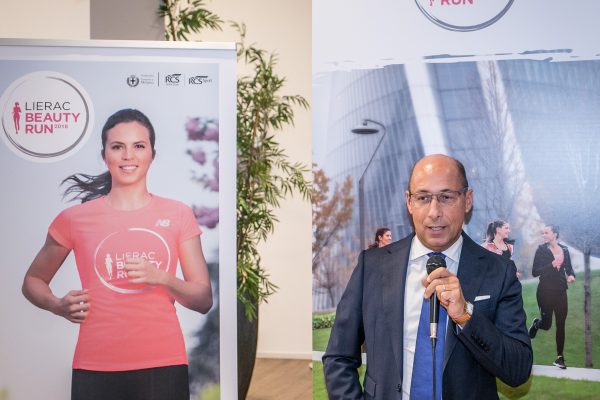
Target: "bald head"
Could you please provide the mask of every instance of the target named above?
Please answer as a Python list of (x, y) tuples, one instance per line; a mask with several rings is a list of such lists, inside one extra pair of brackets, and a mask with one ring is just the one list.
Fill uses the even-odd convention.
[(441, 171), (449, 172), (453, 169), (457, 175), (461, 185), (461, 188), (466, 188), (469, 186), (464, 165), (456, 159), (442, 154), (427, 155), (415, 163), (411, 171), (409, 182), (409, 191), (412, 191), (412, 184), (415, 173), (417, 173)]

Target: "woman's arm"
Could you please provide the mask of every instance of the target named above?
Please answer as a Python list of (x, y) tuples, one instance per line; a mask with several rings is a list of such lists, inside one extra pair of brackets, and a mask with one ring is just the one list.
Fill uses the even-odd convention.
[(212, 306), (212, 290), (207, 266), (203, 255), (199, 237), (192, 237), (179, 245), (179, 255), (184, 281), (167, 272), (158, 269), (144, 259), (130, 259), (126, 260), (125, 268), (129, 278), (130, 283), (141, 283), (164, 286), (177, 302), (190, 309), (203, 313), (208, 312)]
[(563, 248), (564, 258), (564, 262), (565, 270), (567, 277), (567, 282), (570, 283), (574, 281), (575, 281), (575, 274), (572, 265), (571, 261), (570, 254), (567, 247), (565, 245)]
[(38, 253), (28, 270), (25, 276), (22, 288), (23, 295), (32, 303), (38, 307), (47, 310), (65, 318), (70, 321), (76, 323), (82, 323), (88, 315), (90, 305), (87, 290), (75, 290), (71, 291), (61, 298), (56, 297), (52, 292), (49, 286), (50, 282), (63, 263), (70, 250), (62, 246), (58, 243), (49, 235), (47, 235), (46, 242)]

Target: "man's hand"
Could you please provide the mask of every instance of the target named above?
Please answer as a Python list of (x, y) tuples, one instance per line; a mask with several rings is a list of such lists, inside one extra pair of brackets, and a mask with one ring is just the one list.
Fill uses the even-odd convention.
[(427, 276), (422, 278), (422, 283), (425, 288), (424, 298), (429, 298), (435, 291), (440, 303), (447, 311), (449, 317), (454, 320), (462, 316), (465, 312), (465, 301), (460, 284), (459, 279), (446, 268), (437, 268)]

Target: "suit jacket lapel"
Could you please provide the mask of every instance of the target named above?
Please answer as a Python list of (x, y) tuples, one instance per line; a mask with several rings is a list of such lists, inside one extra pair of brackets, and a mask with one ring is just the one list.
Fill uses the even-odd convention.
[[(478, 293), (485, 274), (485, 266), (482, 262), (486, 250), (474, 242), (463, 232), (462, 234), (463, 240), (463, 244), (460, 257), (458, 271), (458, 276), (465, 300), (472, 302)], [(444, 363), (443, 367), (444, 369), (458, 339), (454, 333), (448, 332), (454, 327), (454, 323), (450, 323), (446, 336), (446, 343), (444, 351)]]
[(467, 236), (463, 232), (463, 247), (459, 264), (458, 276), (464, 296), (466, 300), (472, 302), (478, 293), (486, 273), (486, 264), (482, 262), (486, 250), (474, 242)]
[(381, 262), (382, 273), (383, 305), (385, 320), (388, 325), (388, 330), (391, 340), (398, 371), (400, 371), (399, 381), (402, 381), (403, 361), (403, 339), (404, 297), (407, 265), (413, 234), (394, 244), (386, 246)]

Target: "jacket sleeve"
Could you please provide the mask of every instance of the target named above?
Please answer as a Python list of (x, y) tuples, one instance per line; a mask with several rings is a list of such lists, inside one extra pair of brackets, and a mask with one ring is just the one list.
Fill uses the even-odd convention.
[(459, 340), (466, 346), (479, 364), (491, 374), (497, 377), (510, 386), (517, 386), (526, 382), (530, 374), (533, 361), (533, 356), (530, 339), (525, 326), (526, 317), (523, 307), (520, 283), (516, 277), (516, 267), (511, 260), (505, 270), (502, 285), (496, 305), (493, 320), (478, 311), (476, 305), (472, 318), (458, 335)]
[(575, 274), (572, 265), (569, 251), (567, 247), (565, 247), (567, 246), (563, 247), (564, 259), (564, 263), (565, 271), (568, 277), (570, 275), (575, 276)]
[(330, 400), (350, 400), (363, 398), (363, 391), (360, 384), (357, 370), (361, 364), (361, 346), (364, 341), (364, 330), (362, 312), (364, 261), (364, 250), (359, 257), (359, 261), (350, 279), (343, 295), (337, 307), (335, 321), (331, 333), (327, 349), (322, 359), (323, 363), (326, 386)]

